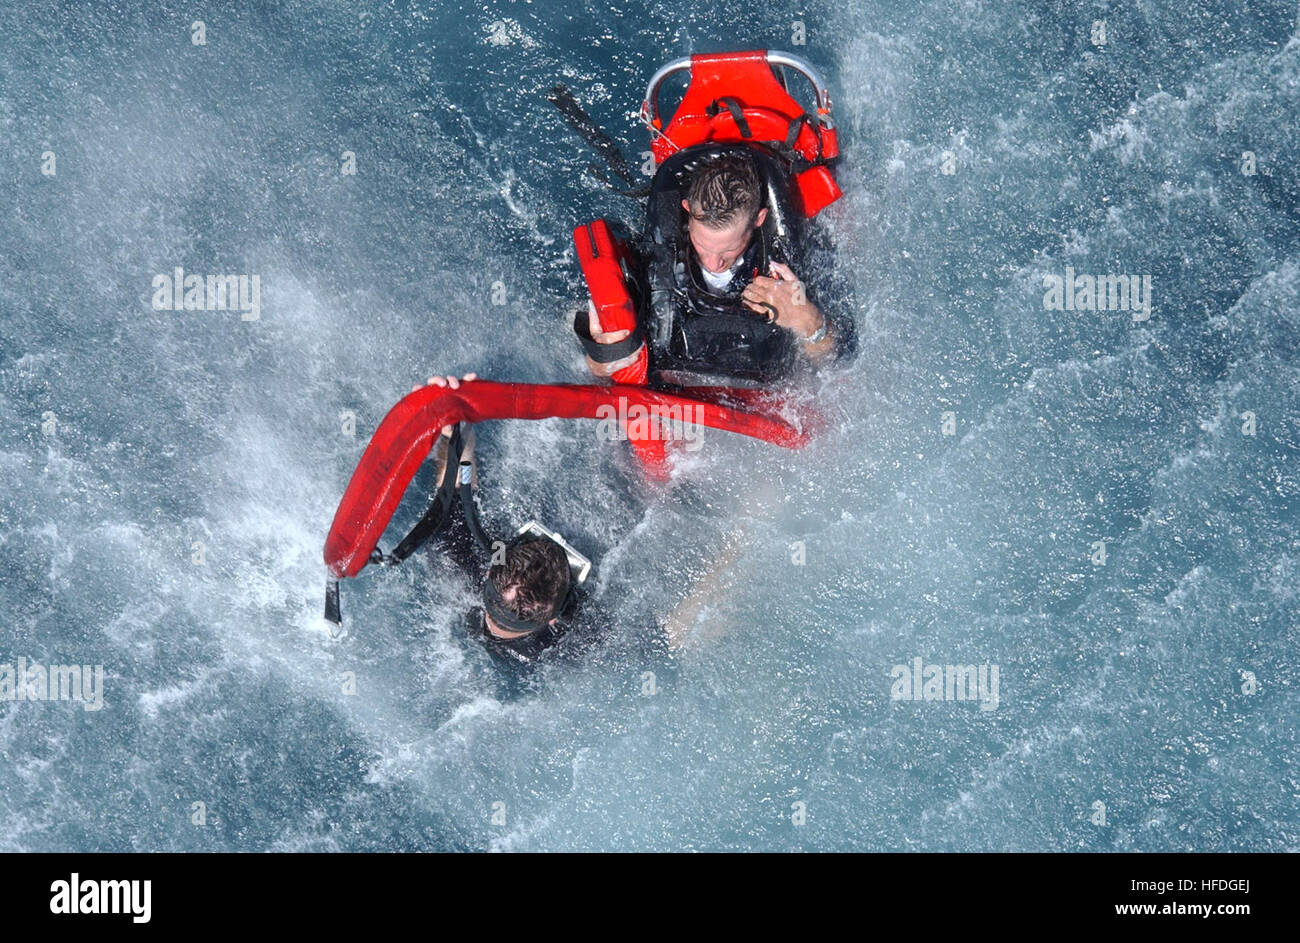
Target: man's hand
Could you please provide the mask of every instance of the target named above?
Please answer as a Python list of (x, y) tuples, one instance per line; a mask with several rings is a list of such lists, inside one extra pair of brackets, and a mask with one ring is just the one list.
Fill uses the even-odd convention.
[[(631, 330), (625, 329), (607, 332), (603, 330), (593, 301), (589, 300), (588, 305), (590, 335), (597, 344), (612, 344), (625, 339), (631, 334)], [(613, 362), (601, 364), (595, 361), (589, 356), (585, 358), (589, 371), (598, 378), (609, 378), (616, 372), (635, 363), (639, 353), (639, 349), (629, 356)]]
[[(742, 301), (747, 307), (791, 332), (805, 342), (829, 325), (824, 315), (814, 303), (807, 298), (805, 286), (787, 265), (774, 261), (770, 263), (773, 277), (758, 276), (743, 290)], [(814, 362), (823, 360), (834, 350), (835, 342), (829, 330), (818, 342), (799, 345), (806, 356)]]
[(779, 326), (790, 330), (802, 339), (815, 334), (822, 326), (824, 319), (819, 309), (806, 296), (806, 288), (789, 267), (773, 260), (771, 270), (774, 277), (758, 276), (747, 286), (742, 294), (742, 300), (747, 307), (771, 320), (775, 309), (775, 323)]

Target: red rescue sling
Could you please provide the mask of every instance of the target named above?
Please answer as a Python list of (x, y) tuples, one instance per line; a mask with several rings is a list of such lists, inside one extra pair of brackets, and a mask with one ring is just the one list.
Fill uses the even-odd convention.
[(385, 416), (368, 444), (350, 480), (336, 512), (324, 549), (324, 559), (334, 578), (353, 577), (365, 567), (418, 468), (430, 451), (443, 425), (465, 421), (473, 423), (499, 419), (610, 419), (637, 409), (757, 438), (788, 448), (801, 448), (810, 438), (809, 432), (776, 415), (773, 408), (756, 400), (745, 411), (717, 403), (718, 391), (710, 391), (709, 400), (689, 398), (629, 385), (540, 385), (474, 380), (456, 389), (427, 385), (401, 399)]

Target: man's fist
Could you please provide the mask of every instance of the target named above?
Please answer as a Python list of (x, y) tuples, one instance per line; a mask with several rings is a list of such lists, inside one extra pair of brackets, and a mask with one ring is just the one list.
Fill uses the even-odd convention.
[(823, 317), (817, 306), (807, 299), (805, 286), (790, 268), (782, 263), (773, 261), (770, 268), (774, 277), (758, 276), (742, 291), (742, 300), (749, 309), (802, 337), (812, 336), (823, 324)]
[[(612, 344), (626, 339), (631, 333), (627, 328), (608, 332), (603, 330), (593, 301), (589, 300), (588, 305), (590, 335), (597, 344)], [(615, 372), (635, 364), (639, 351), (619, 360), (608, 363), (598, 363), (589, 356), (585, 358), (590, 372), (596, 377), (605, 378), (611, 377)]]

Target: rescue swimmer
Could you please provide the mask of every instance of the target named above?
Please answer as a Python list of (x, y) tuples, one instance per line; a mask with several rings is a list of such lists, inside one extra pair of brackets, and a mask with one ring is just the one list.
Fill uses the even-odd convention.
[[(775, 382), (795, 377), (803, 367), (814, 367), (839, 359), (853, 350), (853, 324), (826, 315), (788, 263), (795, 248), (766, 227), (774, 211), (763, 203), (756, 156), (740, 148), (721, 153), (694, 172), (686, 196), (680, 200), (680, 213), (653, 223), (647, 270), (654, 323), (649, 337), (660, 342), (650, 353), (651, 368), (661, 383), (684, 386), (724, 382)], [(608, 378), (633, 364), (641, 349), (639, 344), (623, 358), (601, 362), (609, 354), (589, 347), (586, 359), (589, 370), (597, 378)], [(633, 335), (630, 329), (604, 330), (593, 302), (588, 307), (587, 335), (594, 344), (613, 348)], [(677, 230), (676, 240), (664, 239), (665, 230)]]
[[(584, 348), (588, 370), (596, 377), (668, 390), (708, 387), (780, 390), (856, 350), (853, 320), (822, 304), (808, 285), (810, 274), (820, 287), (828, 284), (829, 257), (814, 258), (813, 218), (842, 195), (832, 169), (839, 153), (829, 93), (819, 73), (803, 59), (782, 52), (761, 50), (691, 56), (668, 63), (652, 76), (641, 108), (657, 169), (648, 191), (619, 191), (648, 197), (643, 231), (621, 236), (616, 223), (601, 219), (574, 228), (574, 243), (591, 302), (574, 314), (574, 330)], [(626, 180), (630, 175), (613, 142), (597, 129), (564, 87), (557, 86), (551, 97), (566, 119)], [(668, 76), (689, 70), (686, 92), (667, 124), (659, 115), (659, 90)], [(814, 107), (809, 109), (790, 92), (796, 76), (812, 85)]]

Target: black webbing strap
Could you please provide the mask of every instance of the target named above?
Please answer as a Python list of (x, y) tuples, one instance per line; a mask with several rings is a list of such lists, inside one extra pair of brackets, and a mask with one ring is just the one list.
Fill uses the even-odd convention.
[(484, 553), (491, 556), (494, 549), (491, 540), (482, 527), (477, 510), (477, 506), (473, 498), (471, 477), (472, 467), (469, 462), (461, 464), (458, 469), (459, 487), (459, 494), (467, 526), (475, 542)]
[(327, 583), (324, 618), (335, 625), (340, 625), (342, 621), (338, 579), (329, 576)]
[(752, 137), (752, 133), (743, 111), (743, 106), (737, 98), (731, 96), (727, 96), (712, 102), (706, 109), (706, 114), (710, 117), (714, 117), (721, 111), (721, 107), (725, 107), (728, 111), (736, 124), (743, 138), (748, 139)]
[(389, 565), (400, 564), (446, 525), (450, 518), (451, 507), (456, 495), (456, 483), (463, 444), (459, 424), (454, 429), (448, 445), (444, 477), (430, 506), (412, 529), (388, 555), (377, 552), (379, 559), (372, 558), (373, 562)]
[[(805, 112), (792, 120), (788, 126), (787, 135), (782, 147), (778, 146), (777, 151), (793, 164), (797, 170), (800, 166), (814, 166), (823, 163), (823, 139), (813, 118)], [(817, 153), (815, 158), (811, 160), (804, 158), (802, 154), (795, 150), (795, 145), (805, 124), (812, 130), (817, 141)]]
[[(369, 562), (380, 565), (399, 565), (449, 523), (452, 506), (459, 495), (465, 511), (467, 522), (476, 542), (487, 552), (491, 554), (491, 544), (481, 526), (471, 492), (473, 464), (459, 460), (464, 446), (458, 423), (448, 443), (444, 475), (430, 506), (412, 529), (388, 555), (377, 546), (370, 553)], [(338, 580), (332, 577), (327, 580), (325, 607), (325, 619), (337, 625), (342, 625)]]
[(608, 344), (599, 343), (592, 338), (590, 326), (590, 310), (581, 308), (575, 314), (573, 329), (588, 356), (597, 363), (604, 364), (621, 360), (635, 353), (644, 344), (644, 332), (639, 322), (629, 335), (623, 340)]
[(586, 114), (568, 88), (561, 83), (554, 86), (547, 97), (558, 109), (566, 121), (605, 161), (611, 170), (631, 187), (637, 187), (641, 180), (623, 156), (614, 141)]

